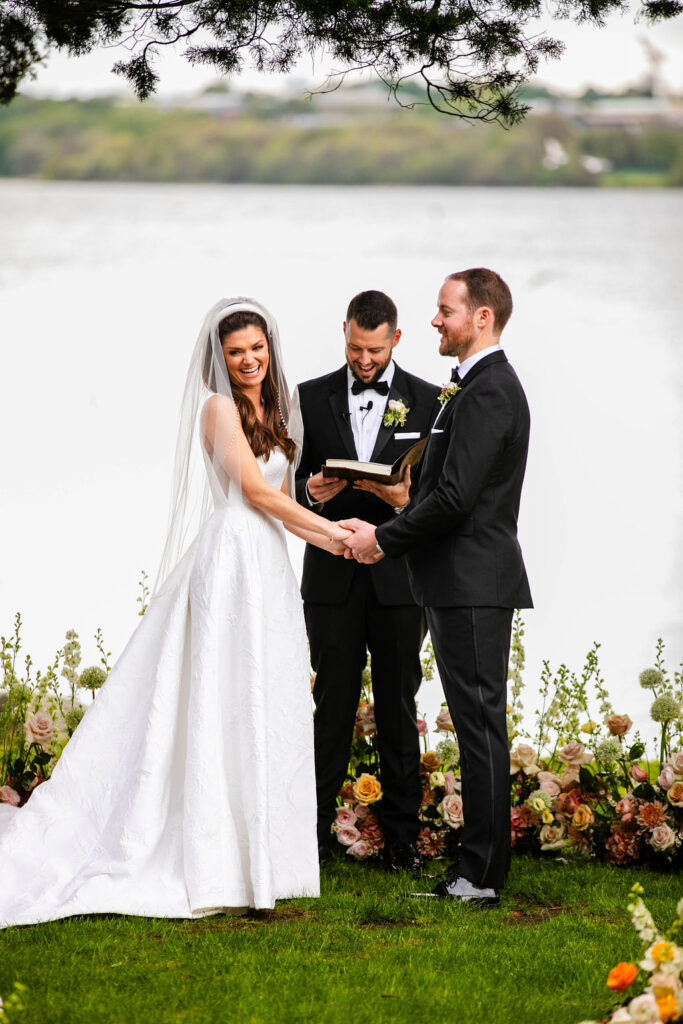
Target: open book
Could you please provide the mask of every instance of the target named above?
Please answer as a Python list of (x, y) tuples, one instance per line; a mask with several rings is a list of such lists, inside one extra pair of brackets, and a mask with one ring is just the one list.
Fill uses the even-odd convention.
[(421, 458), (427, 440), (427, 436), (410, 447), (392, 464), (373, 463), (342, 459), (327, 459), (322, 468), (323, 477), (335, 477), (352, 481), (362, 479), (370, 480), (391, 485), (397, 483), (402, 479), (407, 467), (417, 465)]

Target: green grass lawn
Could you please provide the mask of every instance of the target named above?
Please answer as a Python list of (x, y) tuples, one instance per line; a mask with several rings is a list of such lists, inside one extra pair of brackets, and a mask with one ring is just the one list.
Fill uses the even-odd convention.
[(93, 1024), (264, 1022), (320, 1022), (324, 1024), (408, 1024), (571, 1024), (605, 1015), (615, 1002), (604, 985), (608, 970), (619, 960), (637, 957), (641, 947), (625, 910), (630, 886), (638, 879), (645, 887), (645, 901), (663, 928), (673, 921), (677, 899), (683, 894), (683, 880), (674, 876), (586, 863), (566, 864), (516, 857), (501, 909), (484, 911), (404, 898), (416, 884), (406, 875), (393, 876), (377, 868), (354, 865), (341, 858), (324, 867), (321, 899), (283, 902), (272, 912), (256, 912), (242, 919), (217, 916), (193, 922), (100, 916), (7, 930), (0, 934), (0, 994), (6, 997), (17, 979), (28, 986), (28, 1010), (16, 1019), (23, 1024)]

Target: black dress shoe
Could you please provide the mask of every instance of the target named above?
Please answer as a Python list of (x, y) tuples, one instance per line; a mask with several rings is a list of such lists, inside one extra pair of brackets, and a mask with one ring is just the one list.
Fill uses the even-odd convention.
[(481, 895), (474, 893), (456, 893), (457, 874), (449, 872), (444, 880), (440, 881), (430, 892), (415, 892), (410, 894), (411, 897), (421, 899), (443, 899), (464, 905), (469, 905), (480, 908), (492, 908), (500, 906), (500, 895), (495, 890), (483, 891)]
[(414, 845), (406, 844), (395, 845), (388, 847), (385, 852), (385, 861), (390, 870), (395, 872), (406, 871), (410, 873), (415, 873), (420, 871), (422, 866), (422, 858)]

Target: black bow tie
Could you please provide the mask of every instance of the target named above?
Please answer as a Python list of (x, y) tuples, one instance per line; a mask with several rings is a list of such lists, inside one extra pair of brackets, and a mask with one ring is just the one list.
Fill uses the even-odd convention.
[(354, 395), (357, 395), (367, 390), (373, 390), (381, 395), (388, 395), (389, 391), (389, 385), (387, 381), (373, 382), (366, 383), (356, 379), (353, 382), (351, 390)]
[(451, 382), (459, 385), (461, 380), (457, 366), (452, 370), (450, 378)]

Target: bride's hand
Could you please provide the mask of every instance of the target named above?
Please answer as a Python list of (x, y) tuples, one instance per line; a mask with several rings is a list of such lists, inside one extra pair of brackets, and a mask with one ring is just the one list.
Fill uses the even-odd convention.
[(347, 550), (345, 543), (346, 539), (352, 535), (352, 531), (347, 530), (341, 527), (337, 523), (333, 523), (330, 540), (331, 543), (330, 552), (336, 555), (343, 555)]

